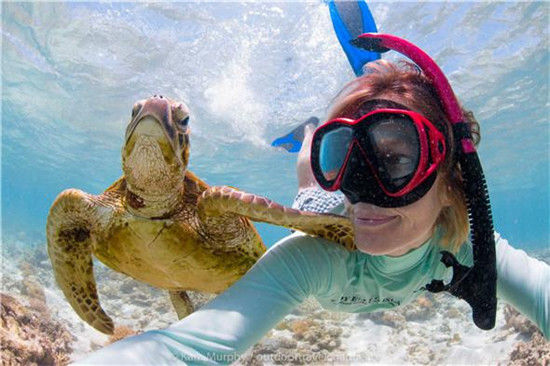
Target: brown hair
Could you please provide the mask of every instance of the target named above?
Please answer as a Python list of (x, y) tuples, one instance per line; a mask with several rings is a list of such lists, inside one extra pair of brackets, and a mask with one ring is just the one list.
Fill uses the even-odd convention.
[[(373, 106), (369, 101), (380, 99), (394, 95), (407, 102), (407, 106), (420, 113), (430, 120), (446, 137), (447, 153), (445, 161), (439, 168), (438, 172), (442, 181), (441, 188), (450, 200), (450, 206), (443, 208), (438, 217), (436, 223), (442, 230), (442, 244), (455, 253), (468, 238), (469, 230), (468, 215), (460, 168), (455, 159), (455, 149), (451, 125), (447, 118), (442, 104), (435, 88), (431, 82), (415, 64), (405, 61), (395, 64), (385, 60), (379, 60), (367, 64), (365, 74), (347, 84), (334, 99), (328, 115), (328, 119), (339, 117), (357, 118), (371, 110)], [(479, 124), (475, 119), (472, 112), (463, 109), (464, 116), (472, 134), (474, 144), (478, 144), (480, 140), (480, 133)]]

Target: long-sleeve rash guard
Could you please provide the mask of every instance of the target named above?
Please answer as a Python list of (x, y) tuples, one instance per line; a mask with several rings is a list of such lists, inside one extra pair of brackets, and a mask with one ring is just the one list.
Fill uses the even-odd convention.
[[(254, 344), (308, 296), (313, 295), (326, 310), (349, 312), (366, 312), (393, 308), (410, 302), (425, 290), (425, 285), (436, 279), (448, 280), (452, 272), (442, 264), (437, 234), (420, 247), (400, 257), (374, 256), (357, 251), (350, 252), (331, 242), (296, 233), (278, 242), (237, 282), (202, 308), (165, 329), (149, 331), (120, 341), (98, 351), (82, 362), (86, 364), (173, 364), (180, 360), (188, 364), (229, 364)], [(510, 304), (537, 324), (548, 340), (550, 330), (550, 266), (530, 257), (524, 251), (513, 248), (496, 233), (497, 271), (498, 275), (497, 292), (499, 299)], [(472, 265), (471, 246), (464, 244), (456, 257), (463, 264)]]

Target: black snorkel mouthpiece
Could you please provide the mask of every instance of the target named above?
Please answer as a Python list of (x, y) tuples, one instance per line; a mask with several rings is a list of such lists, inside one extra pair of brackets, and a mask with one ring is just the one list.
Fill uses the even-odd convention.
[[(384, 53), (392, 49), (385, 47), (381, 45), (382, 41), (380, 38), (370, 38), (364, 37), (361, 34), (359, 37), (350, 41), (353, 46), (364, 49), (371, 52)], [(374, 32), (369, 34), (375, 34)]]
[(406, 56), (418, 65), (434, 85), (443, 104), (448, 118), (453, 125), (453, 137), (457, 152), (457, 160), (460, 165), (468, 208), (474, 263), (472, 267), (463, 266), (450, 252), (442, 251), (441, 261), (448, 267), (453, 267), (453, 277), (449, 284), (445, 284), (440, 280), (434, 280), (426, 286), (427, 290), (433, 292), (447, 291), (453, 295), (468, 302), (472, 309), (473, 322), (480, 328), (486, 330), (492, 329), (495, 325), (497, 301), (496, 296), (496, 255), (492, 215), (486, 181), (483, 172), (482, 167), (461, 109), (450, 85), (444, 74), (434, 61), (423, 51), (412, 43), (393, 35), (372, 33), (366, 33), (351, 41), (354, 46), (368, 50), (381, 53), (394, 50)]

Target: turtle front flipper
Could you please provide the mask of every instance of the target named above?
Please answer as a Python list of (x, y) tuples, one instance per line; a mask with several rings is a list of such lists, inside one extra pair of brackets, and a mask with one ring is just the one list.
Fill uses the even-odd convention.
[(195, 310), (188, 295), (185, 291), (169, 291), (170, 299), (179, 319), (181, 319), (192, 313)]
[(213, 186), (202, 193), (198, 203), (199, 214), (201, 217), (219, 215), (230, 212), (247, 217), (252, 220), (281, 226), (301, 231), (307, 234), (323, 238), (340, 244), (350, 251), (355, 249), (352, 223), (347, 217), (333, 214), (306, 212), (286, 207), (264, 197), (240, 191), (234, 188), (226, 186)]
[(47, 237), (48, 251), (57, 283), (72, 307), (83, 320), (101, 332), (112, 335), (114, 327), (112, 319), (104, 312), (99, 303), (95, 280), (93, 274), (92, 251), (92, 242), (94, 230), (99, 224), (99, 215), (97, 210), (96, 201), (93, 196), (76, 189), (68, 189), (59, 194), (51, 207), (47, 221)]

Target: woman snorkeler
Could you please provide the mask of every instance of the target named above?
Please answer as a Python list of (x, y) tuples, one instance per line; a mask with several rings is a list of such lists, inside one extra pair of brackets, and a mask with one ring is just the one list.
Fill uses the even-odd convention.
[[(369, 34), (358, 37), (358, 46), (374, 48), (380, 52), (390, 49), (397, 50), (417, 62), (397, 64), (380, 61), (369, 64), (367, 72), (347, 85), (335, 99), (326, 122), (316, 129), (311, 139), (311, 170), (304, 168), (308, 153), (302, 154), (298, 164), (300, 191), (296, 201), (300, 208), (332, 204), (333, 196), (324, 196), (313, 184), (312, 176), (325, 191), (341, 190), (346, 202), (335, 207), (333, 212), (348, 215), (353, 225), (356, 251), (349, 251), (329, 241), (295, 233), (278, 242), (236, 283), (202, 308), (166, 329), (149, 331), (117, 342), (93, 354), (83, 362), (87, 364), (173, 364), (178, 360), (192, 364), (225, 364), (233, 361), (256, 342), (307, 297), (313, 295), (326, 310), (350, 312), (369, 312), (393, 308), (409, 303), (424, 292), (447, 290), (471, 303), (475, 323), (482, 329), (493, 328), (496, 305), (495, 294), (535, 322), (548, 340), (550, 333), (550, 267), (514, 248), (493, 232), (482, 174), (471, 158), (476, 158), (474, 143), (479, 142), (479, 127), (472, 114), (459, 106), (447, 81), (435, 63), (414, 45), (393, 36)], [(481, 181), (472, 181), (477, 175)]]

